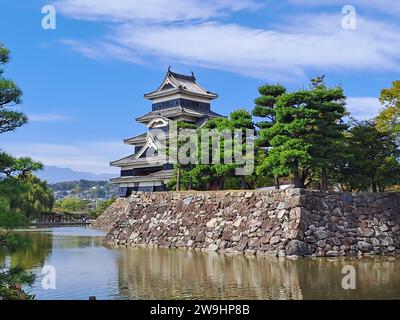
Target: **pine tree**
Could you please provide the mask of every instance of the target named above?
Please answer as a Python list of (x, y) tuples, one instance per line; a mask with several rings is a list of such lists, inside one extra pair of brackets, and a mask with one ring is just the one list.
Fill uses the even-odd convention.
[(8, 108), (21, 103), (22, 92), (15, 83), (11, 80), (5, 79), (3, 76), (4, 71), (1, 66), (9, 62), (10, 58), (10, 54), (8, 49), (1, 44), (0, 43), (0, 133), (16, 130), (15, 129), (27, 123), (27, 117), (23, 113), (11, 110)]

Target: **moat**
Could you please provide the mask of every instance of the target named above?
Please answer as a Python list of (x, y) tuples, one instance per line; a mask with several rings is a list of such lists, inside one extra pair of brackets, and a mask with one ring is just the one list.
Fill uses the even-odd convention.
[[(30, 239), (27, 247), (11, 253), (0, 251), (0, 264), (20, 265), (38, 275), (34, 284), (28, 291), (35, 294), (37, 299), (80, 299), (87, 300), (89, 296), (95, 296), (99, 299), (400, 299), (400, 258), (388, 257), (297, 259), (250, 257), (242, 255), (232, 256), (214, 253), (203, 253), (177, 249), (123, 248), (109, 248), (102, 245), (103, 233), (82, 227), (62, 227), (58, 228), (34, 229), (19, 232)], [(357, 275), (356, 290), (343, 290), (341, 284), (343, 278), (342, 267), (349, 264), (355, 267)], [(42, 269), (44, 265), (53, 265), (56, 271), (56, 289), (43, 290), (41, 284), (43, 278)]]

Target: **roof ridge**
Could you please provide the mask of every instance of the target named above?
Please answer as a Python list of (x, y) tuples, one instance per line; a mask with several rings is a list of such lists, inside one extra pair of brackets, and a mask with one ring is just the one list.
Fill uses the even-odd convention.
[(167, 74), (175, 78), (196, 82), (196, 79), (193, 72), (192, 71), (190, 76), (188, 75), (178, 73), (171, 71), (170, 66), (167, 72)]

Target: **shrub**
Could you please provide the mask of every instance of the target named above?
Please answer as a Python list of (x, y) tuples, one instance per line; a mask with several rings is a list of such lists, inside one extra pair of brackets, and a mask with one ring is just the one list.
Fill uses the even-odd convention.
[(5, 211), (0, 211), (0, 227), (8, 229), (12, 229), (29, 225), (29, 221), (25, 215), (20, 212), (15, 211), (11, 210), (3, 210)]

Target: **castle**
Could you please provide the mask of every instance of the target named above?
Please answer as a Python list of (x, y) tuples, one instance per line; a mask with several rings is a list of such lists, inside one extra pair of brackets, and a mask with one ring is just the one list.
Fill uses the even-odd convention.
[(146, 125), (147, 129), (145, 133), (124, 140), (125, 144), (134, 146), (134, 154), (128, 156), (110, 163), (111, 166), (122, 168), (120, 177), (111, 180), (112, 183), (120, 185), (120, 196), (128, 196), (134, 191), (145, 191), (150, 192), (166, 190), (166, 183), (173, 177), (174, 171), (174, 164), (167, 161), (157, 153), (162, 146), (162, 141), (159, 141), (154, 135), (150, 134), (154, 129), (162, 130), (167, 136), (169, 131), (170, 121), (182, 121), (193, 124), (199, 129), (208, 119), (222, 116), (211, 110), (211, 101), (217, 98), (218, 94), (208, 91), (199, 85), (193, 73), (190, 75), (184, 75), (173, 72), (169, 68), (161, 84), (156, 90), (144, 95), (144, 98), (152, 101), (152, 110), (144, 115), (136, 118), (136, 122)]

